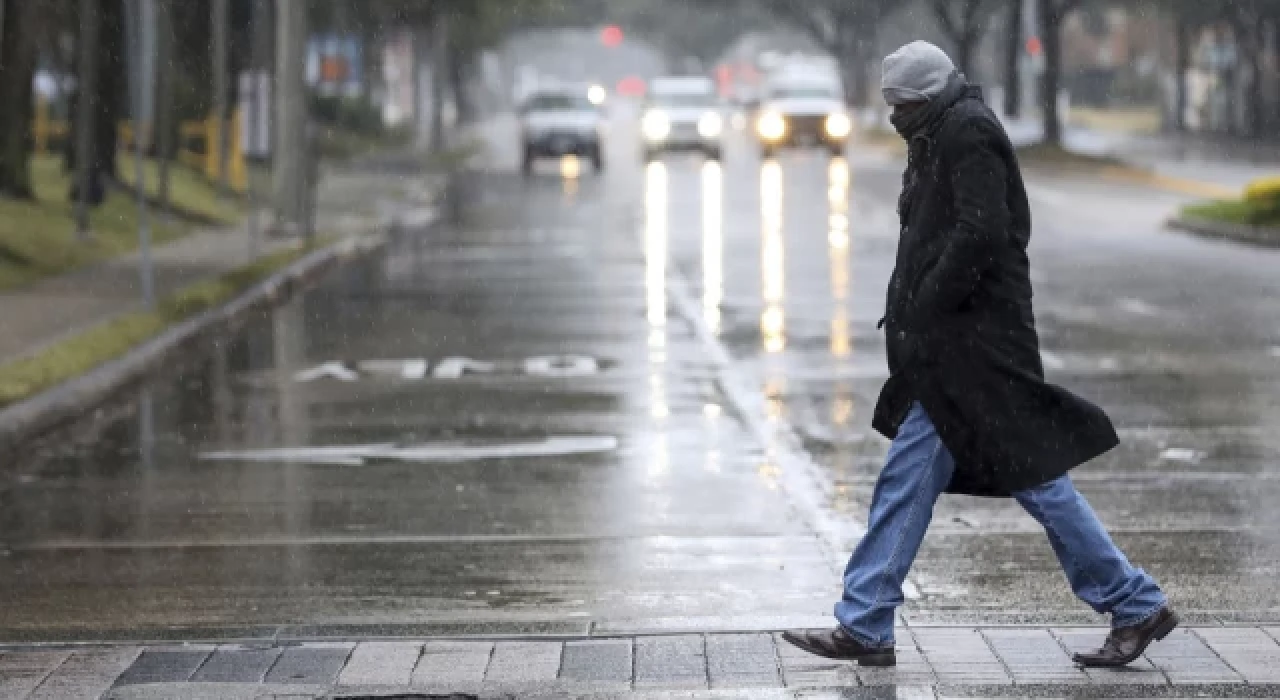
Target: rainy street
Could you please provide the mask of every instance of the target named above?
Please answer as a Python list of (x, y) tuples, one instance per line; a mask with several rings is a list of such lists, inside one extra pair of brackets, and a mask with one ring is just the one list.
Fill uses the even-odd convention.
[[(902, 162), (887, 149), (854, 143), (846, 160), (797, 151), (763, 162), (744, 134), (731, 134), (722, 165), (679, 154), (642, 165), (633, 114), (618, 110), (611, 121), (605, 174), (573, 161), (544, 163), (530, 179), (518, 175), (513, 120), (490, 121), (485, 169), (467, 177), (459, 220), (399, 232), (385, 253), (197, 351), (181, 366), (157, 371), (148, 384), (28, 452), (0, 481), (0, 584), (5, 639), (237, 637), (284, 625), (296, 636), (639, 633), (686, 630), (761, 630), (828, 625), (844, 559), (858, 536), (887, 443), (869, 429), (871, 407), (887, 373), (878, 321), (897, 240), (896, 201)], [(1280, 621), (1275, 575), (1280, 563), (1280, 253), (1166, 232), (1160, 224), (1181, 196), (1097, 177), (1031, 172), (1029, 186), (1036, 219), (1032, 261), (1044, 361), (1053, 380), (1105, 406), (1122, 434), (1123, 446), (1072, 474), (1133, 562), (1155, 574), (1187, 619), (1201, 624)], [(1099, 623), (1102, 619), (1073, 599), (1039, 527), (1011, 502), (944, 496), (910, 582), (905, 624)]]

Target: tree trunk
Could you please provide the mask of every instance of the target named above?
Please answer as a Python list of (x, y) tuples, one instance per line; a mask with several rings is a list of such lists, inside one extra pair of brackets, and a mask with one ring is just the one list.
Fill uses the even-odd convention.
[(308, 154), (309, 115), (306, 99), (305, 71), (306, 39), (308, 28), (307, 7), (298, 0), (276, 3), (277, 14), (276, 33), (276, 75), (274, 120), (276, 125), (273, 135), (273, 174), (276, 211), (280, 224), (286, 228), (303, 227), (307, 180)]
[(1263, 85), (1263, 54), (1265, 50), (1264, 24), (1260, 21), (1245, 29), (1251, 36), (1244, 44), (1246, 55), (1246, 64), (1249, 68), (1250, 80), (1247, 96), (1246, 117), (1249, 134), (1254, 137), (1264, 135), (1266, 115), (1265, 95)]
[(361, 29), (361, 44), (363, 56), (360, 79), (361, 85), (360, 91), (362, 99), (369, 105), (376, 105), (378, 101), (377, 87), (378, 79), (381, 74), (382, 58), (380, 37), (376, 27), (365, 24)]
[(98, 47), (97, 92), (97, 113), (94, 123), (95, 131), (93, 168), (99, 177), (116, 179), (119, 173), (117, 160), (119, 123), (125, 113), (125, 100), (128, 90), (128, 65), (126, 59), (126, 44), (123, 0), (101, 0), (99, 4), (100, 40)]
[(1062, 146), (1062, 125), (1058, 107), (1058, 98), (1061, 80), (1061, 37), (1062, 11), (1053, 0), (1043, 0), (1040, 9), (1041, 36), (1045, 60), (1045, 68), (1042, 78), (1042, 86), (1040, 98), (1043, 118), (1044, 144), (1054, 146)]
[(870, 60), (870, 55), (874, 48), (874, 40), (864, 36), (856, 36), (844, 43), (849, 47), (842, 52), (840, 63), (846, 84), (846, 90), (850, 104), (859, 107), (871, 107), (871, 83), (869, 79), (867, 67)]
[(973, 80), (973, 59), (975, 48), (981, 36), (979, 32), (971, 28), (965, 28), (955, 37), (956, 53), (956, 67), (971, 80)]
[(432, 152), (440, 152), (445, 146), (444, 104), (445, 100), (449, 58), (448, 43), (449, 39), (448, 14), (441, 12), (435, 18), (432, 42), (432, 95), (430, 135), (430, 148)]
[(411, 86), (410, 122), (416, 145), (420, 148), (426, 145), (429, 135), (429, 126), (424, 125), (424, 118), (423, 109), (425, 98), (423, 82), (424, 78), (423, 66), (427, 59), (427, 55), (424, 49), (427, 42), (427, 33), (421, 29), (416, 29), (409, 34)]
[(229, 0), (213, 0), (210, 6), (210, 21), (212, 29), (211, 66), (213, 77), (213, 104), (212, 115), (217, 124), (216, 143), (208, 145), (215, 150), (218, 168), (218, 188), (224, 192), (230, 190), (229, 165), (230, 125), (229, 112), (230, 84), (229, 45), (230, 25)]
[(30, 172), (30, 160), (32, 145), (30, 126), (34, 110), (33, 80), (36, 68), (37, 50), (37, 33), (30, 24), (37, 20), (35, 3), (24, 0), (0, 0), (0, 8), (5, 20), (0, 30), (0, 105), (5, 105), (0, 112), (0, 192), (14, 197), (31, 198), (33, 194)]
[(1280, 70), (1276, 70), (1280, 67), (1280, 17), (1273, 17), (1268, 20), (1266, 33), (1268, 48), (1271, 54), (1271, 76), (1273, 80), (1270, 91), (1268, 103), (1265, 114), (1267, 115), (1264, 126), (1268, 134), (1280, 133)]
[(468, 123), (472, 121), (476, 113), (467, 90), (466, 69), (466, 63), (461, 55), (459, 50), (455, 48), (450, 52), (450, 56), (447, 62), (449, 86), (457, 111), (459, 123)]
[(857, 103), (855, 86), (856, 60), (856, 50), (847, 32), (838, 28), (833, 44), (829, 49), (836, 60), (843, 88), (845, 104), (853, 106)]
[(76, 205), (77, 236), (83, 241), (90, 235), (89, 209), (100, 201), (102, 188), (100, 175), (94, 167), (93, 155), (98, 105), (97, 77), (100, 54), (98, 47), (99, 24), (97, 0), (79, 0), (79, 31), (76, 44), (78, 71), (76, 110), (74, 115), (75, 139), (68, 139), (68, 160), (74, 160), (75, 178), (71, 188)]
[(1024, 40), (1023, 33), (1023, 10), (1024, 0), (1010, 0), (1008, 24), (1006, 29), (1005, 62), (1005, 85), (1003, 110), (1006, 116), (1015, 118), (1020, 115), (1022, 98), (1020, 66)]
[(1184, 17), (1178, 15), (1175, 19), (1175, 42), (1174, 111), (1172, 123), (1173, 129), (1180, 133), (1186, 131), (1187, 84), (1187, 78), (1190, 67), (1191, 39), (1191, 27), (1189, 21)]

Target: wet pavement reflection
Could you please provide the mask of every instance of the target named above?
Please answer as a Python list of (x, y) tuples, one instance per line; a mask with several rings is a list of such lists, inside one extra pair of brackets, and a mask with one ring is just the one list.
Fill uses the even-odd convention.
[[(96, 638), (141, 629), (299, 625), (338, 630), (409, 623), (434, 631), (546, 632), (760, 629), (825, 624), (838, 590), (838, 561), (792, 492), (788, 445), (761, 437), (724, 393), (719, 352), (726, 352), (773, 434), (790, 434), (822, 471), (821, 515), (854, 525), (862, 519), (886, 445), (867, 425), (885, 370), (878, 320), (896, 242), (895, 204), (900, 163), (854, 148), (848, 160), (797, 152), (762, 162), (747, 142), (735, 141), (721, 164), (684, 156), (642, 165), (632, 133), (619, 127), (604, 176), (568, 158), (525, 181), (505, 164), (467, 177), (471, 199), (459, 224), (404, 231), (381, 256), (344, 270), (296, 300), (251, 319), (239, 334), (210, 341), (133, 393), (30, 449), (0, 476), (0, 592), (7, 604), (0, 631), (7, 638)], [(1192, 620), (1279, 619), (1274, 573), (1280, 562), (1280, 360), (1280, 256), (1158, 231), (1172, 197), (1063, 177), (1031, 182), (1038, 227), (1032, 253), (1046, 365), (1057, 380), (1107, 407), (1124, 437), (1124, 446), (1074, 476), (1135, 562), (1156, 574)], [(944, 497), (912, 580), (920, 594), (904, 612), (909, 621), (1094, 621), (1072, 598), (1041, 533), (1012, 503)]]

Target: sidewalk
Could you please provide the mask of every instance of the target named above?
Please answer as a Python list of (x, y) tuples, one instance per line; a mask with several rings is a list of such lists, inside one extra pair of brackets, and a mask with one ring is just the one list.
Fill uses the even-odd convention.
[[(1254, 143), (1241, 139), (1191, 134), (1135, 134), (1073, 126), (1066, 126), (1063, 135), (1064, 148), (1079, 154), (1115, 158), (1163, 177), (1205, 184), (1225, 191), (1238, 192), (1255, 179), (1280, 174), (1280, 148), (1274, 144)], [(1035, 143), (1041, 140), (1044, 129), (1037, 119), (1023, 118), (1004, 122), (1014, 145), (1021, 146)]]
[[(5, 333), (0, 335), (0, 364), (30, 356), (59, 341), (141, 308), (141, 284), (138, 269), (139, 256), (136, 252), (16, 289), (0, 292), (0, 317), (5, 318)], [(187, 286), (249, 264), (253, 250), (247, 225), (236, 228), (206, 228), (152, 250), (156, 295), (159, 300)], [(421, 202), (431, 200), (430, 192), (415, 186), (415, 178), (381, 176), (371, 173), (339, 173), (326, 173), (317, 202), (317, 220), (323, 233), (345, 235), (363, 230), (388, 215), (388, 197)], [(256, 250), (260, 257), (297, 243), (295, 239), (271, 237), (259, 232)]]
[(407, 697), (462, 695), (484, 697), (682, 697), (782, 698), (1065, 696), (1163, 697), (1210, 694), (1216, 697), (1274, 697), (1280, 693), (1280, 630), (1251, 627), (1184, 628), (1149, 649), (1144, 658), (1124, 669), (1080, 669), (1070, 661), (1069, 652), (1097, 645), (1106, 632), (1101, 628), (970, 627), (921, 627), (900, 630), (897, 668), (866, 668), (806, 655), (771, 633), (705, 634), (570, 639), (468, 640), (279, 640), (257, 644), (194, 644), (179, 646), (88, 646), (13, 650), (0, 653), (0, 697), (27, 700), (50, 698), (132, 698)]
[[(43, 348), (117, 317), (141, 309), (141, 285), (138, 269), (139, 253), (127, 255), (16, 289), (0, 293), (0, 314), (5, 320), (6, 332), (0, 336), (0, 364), (38, 353)], [(203, 229), (153, 250), (156, 296), (161, 299), (186, 286), (250, 263), (250, 242), (247, 228), (234, 229)], [(262, 255), (287, 245), (288, 241), (263, 239), (259, 249)]]

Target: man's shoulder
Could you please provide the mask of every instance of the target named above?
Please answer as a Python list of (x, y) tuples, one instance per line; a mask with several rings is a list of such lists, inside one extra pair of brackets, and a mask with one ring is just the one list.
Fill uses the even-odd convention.
[(948, 111), (939, 131), (939, 136), (948, 141), (986, 141), (1007, 142), (1008, 138), (1000, 120), (986, 104), (977, 99), (966, 99), (959, 102)]

